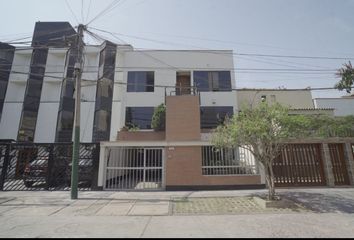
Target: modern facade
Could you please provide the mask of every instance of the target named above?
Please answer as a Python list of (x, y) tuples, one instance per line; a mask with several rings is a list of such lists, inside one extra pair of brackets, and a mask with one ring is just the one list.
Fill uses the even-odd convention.
[[(234, 91), (235, 85), (233, 55), (231, 50), (202, 51), (198, 50), (136, 50), (130, 45), (119, 45), (106, 41), (100, 45), (85, 45), (81, 97), (81, 125), (80, 142), (101, 142), (99, 177), (98, 185), (104, 189), (166, 189), (239, 187), (264, 187), (264, 181), (253, 158), (246, 158), (247, 153), (242, 149), (216, 151), (210, 144), (210, 131), (223, 121), (224, 117), (238, 112), (237, 98)], [(2, 75), (1, 81), (3, 86), (0, 98), (1, 107), (0, 132), (0, 139), (11, 139), (21, 142), (50, 143), (63, 142), (71, 142), (73, 138), (73, 130), (75, 94), (74, 66), (77, 54), (75, 31), (68, 23), (37, 22), (35, 28), (31, 48), (18, 49), (8, 45), (1, 45), (0, 50), (9, 54), (1, 54), (2, 61), (6, 61), (6, 75)], [(166, 130), (162, 132), (152, 131), (151, 124), (154, 108), (161, 104), (166, 104)], [(134, 132), (122, 130), (132, 127), (139, 130)]]

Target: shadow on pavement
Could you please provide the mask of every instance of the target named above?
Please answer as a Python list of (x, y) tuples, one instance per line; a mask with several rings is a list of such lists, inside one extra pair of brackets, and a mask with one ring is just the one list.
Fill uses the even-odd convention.
[(321, 213), (354, 213), (354, 200), (338, 195), (329, 195), (317, 193), (299, 192), (288, 192), (284, 193), (279, 193), (280, 196), (285, 197), (301, 204), (307, 208), (313, 211)]

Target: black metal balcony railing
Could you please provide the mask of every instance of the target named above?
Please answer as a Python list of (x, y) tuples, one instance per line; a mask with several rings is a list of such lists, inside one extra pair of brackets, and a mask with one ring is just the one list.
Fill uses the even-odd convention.
[[(185, 87), (179, 86), (175, 86), (177, 87), (165, 87), (165, 96), (174, 96), (191, 95), (195, 95), (193, 96), (199, 95), (199, 93), (197, 87), (189, 86)], [(172, 90), (168, 89), (171, 88), (172, 88)]]

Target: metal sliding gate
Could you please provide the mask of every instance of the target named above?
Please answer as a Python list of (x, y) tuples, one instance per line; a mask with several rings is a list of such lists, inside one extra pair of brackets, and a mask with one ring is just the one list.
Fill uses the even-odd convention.
[(164, 148), (130, 147), (111, 147), (107, 150), (105, 170), (105, 177), (104, 190), (162, 190), (164, 187)]
[[(71, 180), (72, 143), (5, 143), (0, 145), (0, 191), (18, 191), (57, 190), (70, 190)], [(82, 143), (80, 146), (78, 166), (78, 186), (79, 190), (89, 190), (97, 188), (98, 169), (99, 161), (99, 144), (93, 143)]]

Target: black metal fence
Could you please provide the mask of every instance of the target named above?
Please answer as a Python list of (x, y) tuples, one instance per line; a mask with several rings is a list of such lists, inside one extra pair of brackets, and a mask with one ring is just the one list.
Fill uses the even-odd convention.
[[(72, 143), (0, 143), (0, 191), (22, 191), (45, 190), (70, 190), (71, 181)], [(81, 143), (80, 148), (78, 174), (78, 184), (79, 190), (92, 190), (97, 189), (97, 183), (99, 160), (99, 144), (93, 143)]]

